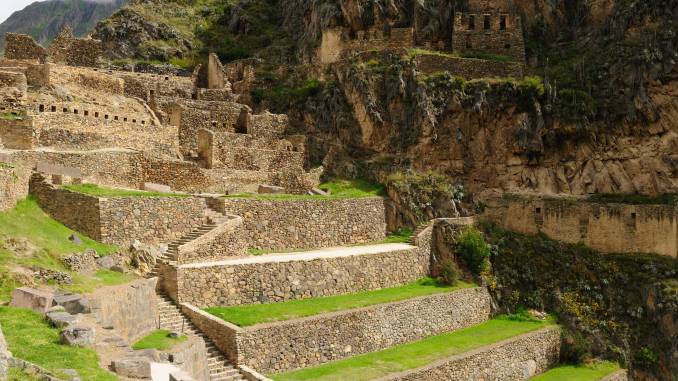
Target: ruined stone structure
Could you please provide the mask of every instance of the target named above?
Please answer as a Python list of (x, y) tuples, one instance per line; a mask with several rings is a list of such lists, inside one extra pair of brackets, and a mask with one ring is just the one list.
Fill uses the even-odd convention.
[(95, 67), (103, 54), (103, 45), (101, 41), (88, 38), (78, 38), (74, 37), (71, 27), (66, 27), (59, 33), (50, 46), (48, 50), (48, 54), (53, 62), (75, 66)]
[(11, 60), (34, 60), (43, 63), (47, 60), (48, 53), (47, 53), (46, 49), (41, 46), (31, 37), (27, 35), (12, 33), (7, 33), (5, 36), (6, 41), (5, 54), (5, 58)]

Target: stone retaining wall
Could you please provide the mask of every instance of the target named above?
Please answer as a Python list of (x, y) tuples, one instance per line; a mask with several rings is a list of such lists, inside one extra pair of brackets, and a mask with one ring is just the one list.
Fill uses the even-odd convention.
[(209, 337), (225, 337), (236, 341), (226, 344), (223, 349), (239, 364), (244, 364), (262, 373), (274, 373), (312, 366), (364, 353), (376, 351), (431, 336), (481, 323), (489, 319), (491, 311), (490, 296), (485, 288), (471, 288), (443, 294), (434, 295), (310, 317), (243, 328), (224, 323), (213, 322), (200, 314), (191, 313), (193, 319), (200, 321)]
[(471, 79), (497, 77), (506, 77), (523, 78), (524, 67), (521, 62), (506, 62), (476, 59), (452, 57), (448, 57), (437, 55), (420, 55), (415, 58), (418, 71), (429, 74), (447, 71), (453, 75), (462, 77), (466, 79)]
[(269, 199), (241, 198), (221, 198), (217, 209), (223, 213), (243, 216), (245, 220), (245, 228), (250, 234), (252, 246), (262, 249), (307, 248), (327, 247), (380, 241), (385, 237), (386, 229), (385, 200), (379, 197), (347, 199), (274, 200)]
[(49, 183), (40, 175), (36, 175), (31, 178), (30, 190), (36, 197), (38, 203), (43, 210), (68, 227), (101, 242), (126, 246), (136, 239), (146, 243), (168, 243), (202, 226), (206, 204), (203, 198), (150, 197), (97, 197), (59, 188)]
[(27, 117), (23, 119), (11, 120), (0, 119), (0, 146), (4, 146), (5, 148), (23, 150), (30, 150), (34, 148), (38, 140), (36, 130), (34, 127), (34, 123), (32, 118)]
[(205, 341), (201, 337), (195, 336), (189, 336), (186, 341), (175, 346), (166, 352), (171, 354), (171, 362), (190, 375), (196, 381), (209, 380), (208, 354)]
[(506, 229), (526, 234), (535, 234), (542, 232), (551, 238), (573, 244), (582, 243), (594, 249), (604, 252), (634, 252), (655, 253), (672, 257), (678, 257), (678, 205), (636, 205), (590, 202), (585, 199), (566, 199), (510, 196), (489, 202), (484, 217)]
[(196, 265), (183, 265), (176, 268), (176, 286), (169, 286), (177, 291), (172, 297), (179, 302), (190, 303), (200, 307), (239, 305), (245, 304), (278, 302), (316, 297), (336, 295), (403, 285), (417, 280), (429, 274), (430, 260), (430, 233), (427, 238), (428, 244), (409, 249), (373, 254), (322, 258), (310, 260), (279, 262), (252, 263), (231, 265), (215, 262)]
[(243, 228), (243, 221), (242, 217), (236, 216), (230, 216), (228, 220), (213, 230), (186, 244), (178, 247), (178, 255), (176, 259), (177, 263), (182, 264), (224, 259), (230, 257), (247, 255), (249, 236)]
[(409, 381), (422, 380), (433, 381), (466, 380), (481, 380), (486, 379), (506, 381), (520, 381), (528, 379), (535, 375), (542, 373), (557, 363), (559, 359), (561, 338), (560, 328), (550, 327), (503, 341), (498, 343), (438, 361), (427, 366), (377, 379), (377, 381)]
[(31, 171), (24, 167), (11, 165), (4, 163), (0, 160), (0, 211), (12, 209), (16, 204), (16, 202), (24, 198), (28, 195), (28, 187)]
[(43, 62), (47, 60), (47, 51), (41, 46), (30, 36), (22, 34), (10, 33), (6, 33), (5, 36), (6, 43), (4, 55), (5, 59), (36, 60)]
[(137, 280), (127, 285), (100, 288), (89, 296), (91, 310), (96, 318), (99, 325), (105, 328), (110, 326), (128, 342), (134, 342), (158, 327), (159, 317), (158, 305), (159, 301), (156, 291), (157, 278)]

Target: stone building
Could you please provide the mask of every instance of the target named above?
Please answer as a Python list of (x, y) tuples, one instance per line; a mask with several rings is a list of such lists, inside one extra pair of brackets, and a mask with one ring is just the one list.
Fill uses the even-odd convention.
[(522, 29), (522, 22), (511, 0), (469, 0), (467, 5), (456, 12), (454, 17), (453, 44), (454, 51), (461, 53), (476, 52), (489, 53), (507, 56), (521, 62), (525, 61), (525, 54), (524, 39)]

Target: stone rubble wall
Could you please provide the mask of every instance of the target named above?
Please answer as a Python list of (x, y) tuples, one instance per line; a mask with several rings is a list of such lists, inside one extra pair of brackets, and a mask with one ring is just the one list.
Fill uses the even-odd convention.
[(243, 216), (245, 220), (245, 229), (251, 234), (251, 246), (262, 249), (317, 248), (374, 242), (384, 239), (386, 234), (386, 222), (385, 199), (378, 197), (343, 199), (280, 200), (228, 197), (219, 199), (218, 210), (223, 213)]
[(435, 362), (427, 366), (377, 379), (377, 381), (408, 381), (423, 380), (432, 381), (467, 380), (480, 380), (487, 379), (507, 381), (520, 381), (528, 379), (547, 370), (558, 362), (560, 353), (561, 337), (560, 329), (556, 327), (549, 327), (468, 352)]
[(235, 132), (235, 126), (238, 120), (242, 106), (234, 103), (223, 103), (223, 106), (218, 111), (193, 108), (189, 108), (182, 106), (178, 112), (175, 108), (172, 112), (181, 114), (176, 122), (174, 117), (170, 117), (170, 124), (179, 126), (179, 143), (183, 154), (187, 154), (192, 151), (197, 152), (198, 147), (197, 140), (198, 131), (202, 129), (213, 131)]
[(48, 54), (53, 62), (73, 66), (97, 67), (104, 51), (102, 41), (89, 38), (75, 38), (70, 27), (65, 27), (52, 42), (48, 50)]
[(542, 232), (553, 239), (574, 244), (580, 243), (603, 252), (620, 252), (631, 253), (635, 252), (654, 253), (671, 257), (678, 257), (678, 205), (634, 205), (590, 202), (584, 199), (579, 199), (575, 202), (567, 199), (528, 197), (523, 198), (516, 196), (495, 200), (489, 204), (483, 217), (496, 223), (503, 228), (525, 234), (535, 234)]
[(136, 239), (142, 242), (154, 244), (171, 242), (202, 226), (204, 217), (205, 202), (203, 198), (151, 197), (112, 197), (106, 198), (87, 195), (56, 187), (48, 182), (40, 175), (34, 175), (31, 179), (30, 190), (35, 196), (41, 208), (54, 218), (70, 228), (100, 242), (119, 245), (128, 245)]
[(164, 243), (169, 243), (189, 233), (202, 225), (206, 206), (204, 199), (191, 197), (184, 198), (170, 197), (111, 197), (109, 198), (99, 198), (99, 203), (101, 234), (101, 242), (119, 245), (127, 245), (136, 239), (142, 242), (155, 244)]
[(113, 123), (128, 123), (149, 126), (153, 123), (151, 117), (146, 113), (136, 113), (120, 112), (120, 110), (110, 109), (100, 106), (94, 106), (93, 104), (76, 102), (54, 102), (50, 103), (36, 103), (31, 105), (31, 109), (37, 114), (43, 113), (48, 114), (71, 114), (86, 118), (88, 124), (101, 125), (102, 122)]
[(397, 286), (413, 282), (429, 274), (430, 258), (430, 250), (416, 248), (375, 254), (325, 258), (303, 261), (274, 262), (231, 265), (215, 262), (198, 265), (180, 265), (177, 270), (176, 297), (178, 301), (192, 304), (200, 307), (241, 305), (245, 304), (279, 302), (317, 297), (337, 295)]
[(47, 58), (47, 51), (41, 46), (31, 37), (27, 35), (12, 33), (6, 33), (5, 36), (6, 43), (4, 56), (6, 59), (27, 60), (36, 60), (41, 62), (45, 62)]
[(53, 218), (69, 228), (87, 236), (91, 239), (102, 242), (102, 221), (99, 206), (99, 198), (75, 192), (64, 189), (60, 189), (50, 183), (40, 174), (34, 174), (30, 180), (30, 193), (35, 197), (40, 208)]
[(268, 112), (260, 114), (251, 115), (248, 126), (247, 133), (260, 138), (275, 138), (279, 139), (284, 138), (286, 131), (289, 127), (289, 117), (285, 114), (272, 114)]
[(31, 175), (31, 171), (26, 167), (7, 164), (0, 161), (0, 211), (8, 210), (13, 208), (19, 200), (23, 199), (28, 195), (29, 183), (29, 179)]
[(524, 71), (523, 63), (517, 62), (506, 62), (476, 59), (452, 57), (448, 57), (437, 55), (420, 55), (415, 58), (418, 71), (428, 74), (438, 73), (447, 71), (453, 75), (469, 79), (500, 77), (522, 78)]
[[(455, 52), (469, 52), (479, 51), (508, 56), (519, 62), (525, 62), (525, 50), (522, 23), (520, 16), (512, 12), (508, 7), (504, 9), (496, 9), (496, 5), (489, 8), (475, 5), (467, 12), (456, 12), (452, 45)], [(490, 16), (490, 29), (485, 29), (484, 20), (485, 16)], [(471, 30), (469, 20), (470, 15), (475, 17), (475, 28)], [(506, 19), (506, 27), (503, 31), (500, 26), (501, 16)]]
[(628, 375), (628, 371), (624, 369), (621, 369), (601, 379), (600, 381), (627, 381), (629, 380)]
[(184, 315), (195, 325), (197, 329), (213, 341), (216, 347), (234, 364), (239, 365), (238, 360), (237, 337), (238, 333), (242, 331), (240, 327), (224, 321), (196, 307), (189, 303), (181, 303), (181, 309)]
[[(491, 297), (485, 288), (472, 288), (453, 292), (417, 298), (306, 318), (247, 327), (236, 332), (238, 364), (244, 364), (264, 373), (275, 373), (313, 366), (360, 354), (381, 350), (397, 345), (482, 323), (491, 317)], [(212, 331), (209, 336), (220, 335), (219, 331)]]
[(38, 134), (34, 125), (34, 119), (29, 117), (25, 117), (22, 119), (18, 119), (14, 120), (10, 119), (0, 119), (0, 146), (4, 146), (5, 148), (23, 150), (30, 150), (34, 148), (38, 141)]
[(156, 293), (157, 278), (150, 279), (141, 279), (125, 285), (106, 287), (99, 289), (89, 296), (90, 306), (98, 324), (104, 328), (109, 327), (116, 330), (119, 335), (128, 342), (133, 343), (159, 327), (159, 312), (158, 307), (159, 299)]
[(226, 145), (216, 146), (215, 144), (214, 151), (213, 167), (222, 167), (231, 169), (257, 171), (297, 171), (303, 173), (304, 169), (305, 156), (303, 152), (298, 152), (283, 150), (272, 150), (256, 149)]
[(99, 73), (82, 73), (78, 75), (77, 82), (80, 86), (104, 93), (116, 95), (123, 95), (125, 92), (125, 83), (123, 79)]
[(229, 216), (230, 218), (215, 229), (192, 241), (178, 248), (178, 256), (176, 260), (177, 264), (182, 264), (217, 260), (246, 255), (249, 241), (247, 232), (243, 228), (243, 218), (238, 216)]

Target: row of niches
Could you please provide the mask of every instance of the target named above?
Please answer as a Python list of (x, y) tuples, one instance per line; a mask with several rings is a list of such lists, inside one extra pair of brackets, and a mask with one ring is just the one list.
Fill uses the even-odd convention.
[(37, 108), (39, 113), (51, 112), (52, 113), (60, 112), (65, 113), (71, 113), (75, 115), (81, 115), (85, 117), (102, 118), (108, 120), (122, 122), (128, 122), (134, 124), (139, 123), (142, 125), (146, 125), (147, 121), (142, 119), (132, 118), (125, 116), (122, 117), (99, 111), (92, 112), (85, 109), (81, 110), (77, 108), (67, 107), (63, 107), (52, 105), (39, 104)]

